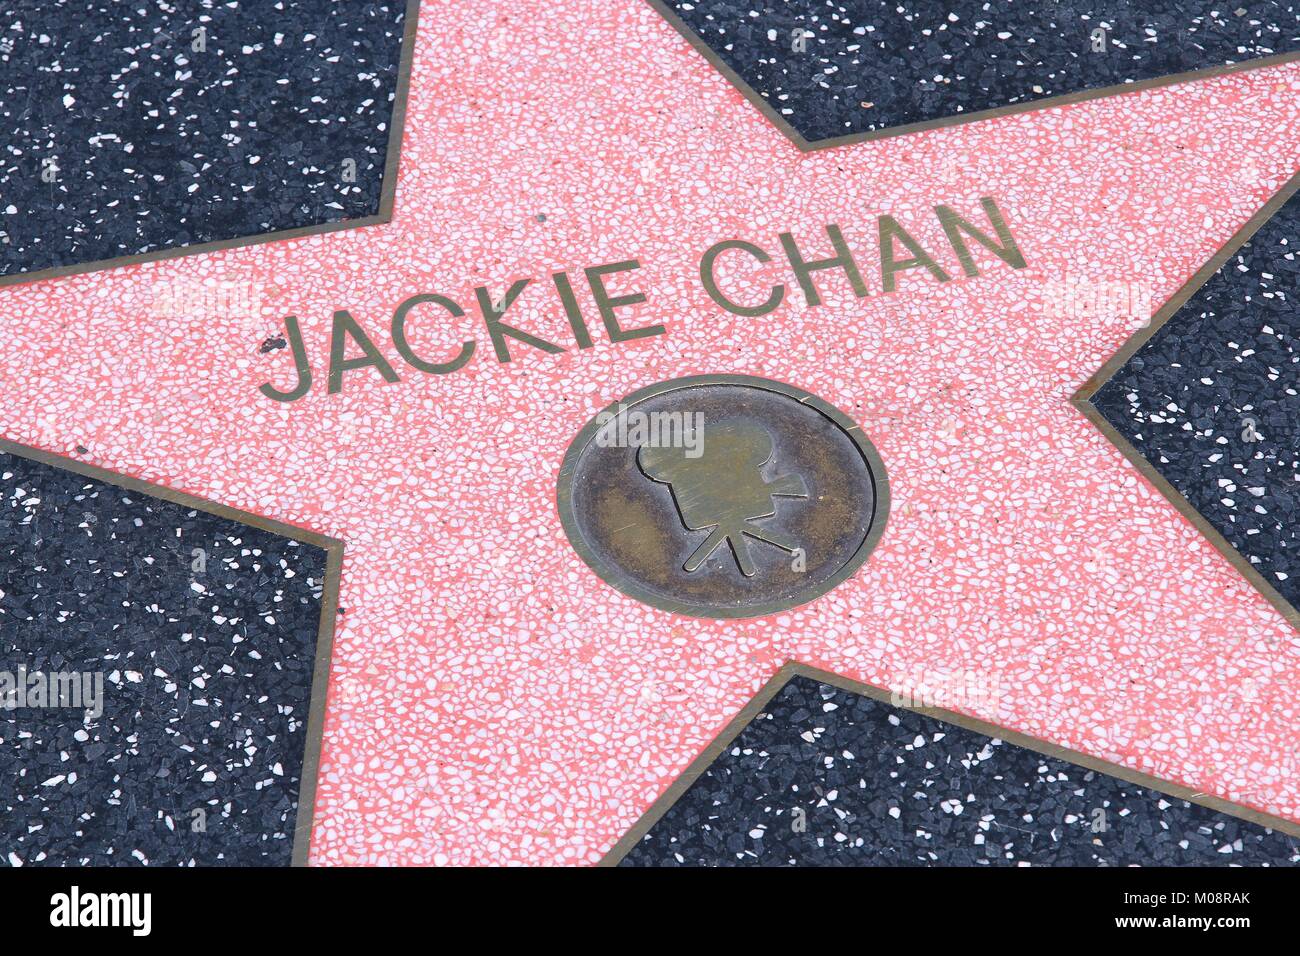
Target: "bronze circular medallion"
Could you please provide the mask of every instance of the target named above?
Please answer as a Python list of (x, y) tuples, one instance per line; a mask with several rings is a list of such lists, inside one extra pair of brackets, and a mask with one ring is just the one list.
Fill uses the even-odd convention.
[(705, 618), (745, 618), (771, 614), (809, 602), (847, 580), (862, 565), (883, 532), (890, 503), (883, 462), (860, 428), (841, 412), (807, 392), (783, 383), (744, 375), (707, 375), (677, 379), (647, 387), (610, 406), (584, 427), (568, 449), (559, 477), (558, 504), (562, 524), (575, 550), (602, 579), (625, 594), (663, 610)]

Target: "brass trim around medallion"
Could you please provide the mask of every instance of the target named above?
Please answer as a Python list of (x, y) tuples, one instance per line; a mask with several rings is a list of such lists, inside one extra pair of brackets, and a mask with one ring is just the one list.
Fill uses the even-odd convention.
[(200, 511), (322, 549), (326, 554), (311, 690), (291, 854), (291, 866), (302, 867), (308, 863), (320, 762), (329, 677), (338, 607), (344, 544), (342, 540), (324, 535), (86, 463), (80, 460), (27, 446), (0, 436), (0, 452), (63, 470), (137, 494)]
[(842, 690), (864, 696), (898, 709), (910, 711), (1050, 757), (1191, 803), (1300, 839), (1300, 823), (1258, 811), (1188, 787), (1133, 770), (1127, 767), (943, 708), (911, 707), (894, 703), (888, 690), (795, 661), (788, 661), (760, 689), (723, 729), (615, 843), (596, 865), (602, 867), (616, 867), (713, 763), (753, 721), (776, 695), (795, 677), (805, 677)]
[[(563, 530), (576, 553), (602, 581), (626, 595), (658, 609), (697, 618), (720, 619), (757, 618), (793, 609), (822, 597), (852, 577), (866, 561), (885, 531), (890, 507), (889, 483), (883, 460), (857, 423), (829, 403), (798, 387), (765, 378), (741, 374), (708, 374), (672, 379), (640, 389), (612, 403), (591, 418), (568, 446), (557, 481), (557, 506)], [(822, 415), (852, 441), (868, 470), (874, 493), (874, 510), (865, 537), (848, 561), (829, 577), (796, 593), (793, 597), (730, 608), (670, 599), (645, 587), (622, 570), (603, 560), (588, 544), (574, 510), (572, 478), (582, 454), (602, 426), (602, 415), (614, 415), (639, 403), (670, 392), (717, 385), (756, 388), (790, 398)]]

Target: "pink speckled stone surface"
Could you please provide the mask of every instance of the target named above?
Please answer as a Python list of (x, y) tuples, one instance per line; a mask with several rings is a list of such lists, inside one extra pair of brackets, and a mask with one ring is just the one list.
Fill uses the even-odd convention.
[[(974, 673), (999, 691), (958, 710), (1264, 811), (1300, 821), (1300, 644), (1292, 628), (1067, 401), (1135, 329), (1129, 319), (1059, 315), (1050, 290), (1063, 276), (1146, 283), (1158, 308), (1300, 167), (1300, 63), (802, 155), (643, 2), (525, 3), (507, 21), (494, 2), (423, 3), (393, 223), (9, 288), (0, 292), (0, 394), (4, 437), (82, 460), (344, 539), (346, 551), (312, 850), (313, 863), (594, 863), (787, 658), (883, 686), (913, 685), (939, 673)], [(572, 553), (555, 513), (555, 479), (570, 439), (599, 408), (651, 382), (710, 371), (753, 374), (796, 383), (855, 417), (887, 464), (895, 504), (882, 542), (856, 577), (813, 604), (768, 619), (719, 623), (677, 617), (641, 605), (604, 584)], [(955, 274), (959, 271), (929, 207), (944, 202), (979, 223), (981, 195), (995, 197), (1029, 262), (1019, 272), (977, 251), (983, 275), (940, 284), (918, 271), (901, 275), (898, 292), (857, 299), (841, 276), (824, 275), (822, 307), (790, 302), (762, 319), (727, 316), (702, 292), (698, 256), (717, 240), (742, 237), (777, 252), (776, 233), (789, 229), (808, 252), (829, 253), (823, 225), (838, 222), (867, 270), (875, 267), (875, 216), (894, 214)], [(549, 273), (635, 257), (643, 268), (610, 284), (649, 299), (621, 313), (626, 327), (666, 323), (668, 334), (613, 346), (602, 334), (586, 287), (577, 286), (597, 347), (550, 357), (518, 344), (512, 364), (495, 362), (471, 290), (534, 277), (506, 321), (571, 345)], [(420, 291), (450, 295), (470, 313), (455, 321), (430, 308), (412, 314), (413, 346), (430, 356), (477, 337), (474, 360), (452, 376), (424, 376), (400, 362), (386, 331), (395, 304)], [(341, 395), (323, 392), (331, 313), (348, 308), (403, 375), (388, 385), (373, 370), (348, 373)], [(288, 406), (266, 400), (256, 386), (294, 381), (289, 351), (258, 353), (289, 312), (300, 317), (318, 379), (310, 396)], [(244, 314), (156, 309), (169, 288), (251, 289), (259, 304)], [(756, 299), (790, 274), (779, 259), (759, 272), (738, 261), (726, 280)]]

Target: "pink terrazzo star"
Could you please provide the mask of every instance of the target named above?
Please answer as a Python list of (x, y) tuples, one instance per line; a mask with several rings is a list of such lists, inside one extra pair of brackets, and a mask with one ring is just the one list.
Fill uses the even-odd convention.
[[(1157, 309), (1300, 167), (1300, 63), (802, 155), (644, 3), (527, 3), (507, 24), (489, 1), (423, 4), (393, 223), (12, 287), (1, 292), (3, 436), (121, 472), (344, 539), (346, 550), (311, 858), (314, 863), (591, 863), (598, 859), (787, 658), (891, 688), (973, 674), (994, 691), (955, 709), (1270, 813), (1300, 821), (1300, 645), (1292, 628), (1067, 401), (1135, 329), (1124, 316), (1063, 316), (1050, 290), (1063, 279), (1141, 283)], [(854, 578), (810, 605), (773, 617), (733, 623), (687, 619), (646, 607), (605, 585), (574, 555), (555, 514), (555, 480), (568, 442), (599, 408), (657, 380), (722, 371), (791, 381), (855, 417), (885, 459), (895, 503), (883, 541)], [(759, 301), (774, 280), (792, 286), (787, 303), (759, 319), (727, 315), (700, 288), (698, 256), (716, 241), (740, 237), (779, 254), (778, 232), (790, 231), (809, 254), (829, 255), (825, 224), (836, 222), (870, 269), (878, 214), (897, 216), (955, 278), (942, 284), (920, 269), (901, 274), (898, 291), (856, 297), (842, 274), (822, 273), (823, 305), (806, 308), (780, 255), (761, 271), (741, 257), (721, 273), (737, 298)], [(981, 196), (994, 197), (1028, 262), (1017, 271), (975, 246), (980, 276), (964, 277), (931, 210), (944, 203), (979, 224)], [(347, 309), (401, 376), (390, 384), (372, 367), (348, 371), (341, 392), (326, 393), (325, 369), (333, 312)], [(466, 309), (459, 319), (429, 305), (410, 314), (411, 347), (432, 362), (476, 338), (475, 356), (451, 375), (422, 374), (401, 360), (387, 331), (395, 305), (418, 293), (441, 293)], [(511, 341), (511, 363), (496, 362), (472, 289), (482, 284), (500, 294), (519, 278), (533, 277), (504, 320), (568, 348), (557, 356)], [(609, 278), (612, 292), (647, 296), (618, 312), (625, 328), (664, 324), (666, 333), (613, 345), (600, 325), (582, 269), (635, 257), (641, 269)], [(317, 382), (304, 399), (278, 404), (258, 390), (295, 381), (291, 351), (258, 352), (291, 313), (299, 318)], [(231, 317), (155, 308), (169, 294), (252, 289), (257, 307)], [(577, 350), (550, 276), (568, 271), (596, 344)]]

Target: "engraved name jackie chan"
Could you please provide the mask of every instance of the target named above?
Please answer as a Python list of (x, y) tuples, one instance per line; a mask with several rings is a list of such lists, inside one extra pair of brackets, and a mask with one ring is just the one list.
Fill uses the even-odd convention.
[[(522, 348), (547, 354), (592, 348), (596, 342), (568, 271), (559, 271), (549, 277), (555, 298), (541, 301), (529, 291), (531, 278), (516, 279), (503, 294), (493, 295), (485, 285), (472, 289), (478, 316), (471, 319), (460, 302), (438, 293), (416, 293), (395, 306), (389, 330), (392, 348), (407, 367), (432, 376), (450, 374), (466, 367), (478, 350), (479, 340), (471, 337), (451, 346), (434, 347), (429, 341), (431, 330), (443, 330), (448, 322), (471, 325), (486, 335), (498, 363), (509, 363)], [(984, 196), (978, 224), (945, 204), (932, 209), (947, 248), (934, 255), (892, 215), (877, 216), (874, 262), (878, 262), (879, 292), (895, 292), (900, 274), (916, 270), (926, 282), (949, 282), (958, 269), (969, 278), (980, 275), (975, 252), (987, 263), (995, 259), (1017, 270), (1027, 264), (995, 200)], [(772, 281), (773, 253), (749, 241), (731, 238), (712, 245), (699, 259), (699, 279), (709, 298), (726, 313), (748, 317), (767, 316), (793, 297), (787, 282)], [(817, 281), (837, 275), (860, 298), (871, 294), (861, 266), (864, 256), (850, 246), (838, 225), (828, 224), (824, 236), (798, 244), (789, 231), (778, 234), (780, 256), (807, 308), (823, 304)], [(340, 393), (347, 374), (381, 376), (389, 384), (401, 380), (395, 364), (347, 309), (335, 310), (329, 337), (326, 392)], [(618, 312), (647, 302), (644, 292), (612, 292), (610, 284), (628, 282), (626, 274), (642, 267), (636, 259), (583, 268), (582, 277), (609, 342), (620, 343), (665, 334), (664, 324), (626, 325), (631, 317)], [(271, 381), (259, 386), (263, 396), (279, 402), (294, 402), (308, 394), (315, 379), (306, 341), (296, 315), (283, 320), (297, 381)], [(416, 326), (417, 320), (427, 325), (422, 333)]]

